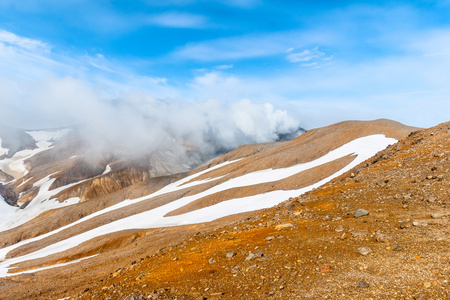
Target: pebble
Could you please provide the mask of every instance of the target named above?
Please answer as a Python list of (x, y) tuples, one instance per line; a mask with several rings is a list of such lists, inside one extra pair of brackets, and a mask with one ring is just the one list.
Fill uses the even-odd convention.
[(361, 247), (359, 248), (358, 249), (358, 253), (360, 253), (360, 254), (365, 256), (366, 255), (367, 255), (372, 252), (371, 248), (367, 247)]
[(249, 254), (245, 260), (245, 261), (249, 261), (253, 259), (254, 257), (255, 259), (255, 254), (254, 254), (251, 252), (249, 252)]
[(236, 252), (232, 251), (233, 252), (229, 252), (226, 254), (226, 258), (230, 259), (231, 258), (235, 256), (236, 254)]
[(430, 203), (434, 203), (436, 200), (436, 198), (434, 197), (429, 197), (427, 201)]
[(214, 258), (210, 258), (209, 260), (209, 264), (213, 264), (217, 262)]
[(391, 241), (392, 239), (392, 237), (388, 235), (378, 232), (376, 234), (376, 241), (378, 242), (387, 243)]
[(400, 245), (399, 244), (395, 245), (392, 249), (394, 251), (402, 251), (403, 249), (404, 248)]
[(434, 218), (439, 219), (444, 217), (445, 215), (444, 213), (438, 212), (433, 212), (432, 214), (431, 212), (431, 217)]
[(357, 218), (364, 216), (370, 215), (369, 214), (369, 212), (367, 210), (363, 209), (357, 209), (354, 214), (354, 217)]
[(267, 238), (266, 236), (266, 241), (270, 241), (276, 238), (273, 236), (268, 236)]
[(345, 227), (344, 226), (340, 224), (340, 225), (337, 226), (335, 230), (337, 232), (341, 232), (345, 230)]
[(428, 224), (427, 222), (422, 220), (417, 220), (419, 221), (413, 221), (413, 226), (417, 227), (422, 226), (424, 227), (429, 225)]
[(367, 288), (369, 287), (369, 283), (365, 281), (363, 281), (363, 280), (359, 282), (358, 287), (361, 288)]
[(280, 224), (276, 226), (275, 227), (276, 230), (281, 230), (291, 228), (295, 227), (294, 226), (294, 225), (290, 223), (285, 223), (287, 224)]
[(410, 227), (410, 226), (407, 221), (401, 221), (399, 227), (401, 229), (405, 229)]

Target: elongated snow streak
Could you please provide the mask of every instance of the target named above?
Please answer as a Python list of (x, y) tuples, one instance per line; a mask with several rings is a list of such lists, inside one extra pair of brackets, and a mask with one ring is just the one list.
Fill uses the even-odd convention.
[[(388, 146), (398, 141), (379, 134), (356, 139), (344, 145), (313, 161), (281, 169), (271, 169), (254, 172), (224, 182), (196, 195), (188, 196), (156, 208), (112, 222), (53, 244), (21, 257), (6, 260), (0, 263), (0, 277), (5, 276), (9, 265), (22, 261), (45, 257), (49, 255), (67, 250), (93, 238), (118, 231), (140, 228), (144, 229), (191, 224), (206, 222), (234, 214), (268, 208), (278, 204), (291, 197), (295, 197), (320, 186), (346, 172)], [(356, 155), (352, 162), (337, 172), (314, 184), (300, 189), (284, 191), (279, 190), (257, 195), (229, 200), (177, 216), (163, 217), (168, 213), (206, 196), (232, 188), (240, 187), (281, 180), (306, 170), (343, 158), (348, 155)], [(85, 218), (64, 227), (64, 229), (102, 214), (134, 203), (184, 188), (183, 184), (203, 174), (232, 162), (228, 162), (195, 174), (168, 185), (157, 192), (150, 195), (133, 200), (128, 200), (90, 215)], [(11, 250), (23, 244), (0, 249), (0, 260)], [(56, 233), (62, 230), (61, 228), (48, 234), (30, 240), (36, 240)], [(196, 183), (200, 184), (205, 181), (199, 181), (188, 184), (191, 186)]]
[(64, 263), (56, 264), (50, 266), (39, 268), (29, 270), (15, 273), (10, 273), (5, 276), (6, 277), (14, 276), (22, 274), (33, 273), (49, 269), (61, 267), (77, 263), (94, 257), (98, 255), (99, 254), (97, 254), (90, 256), (81, 258), (79, 259), (73, 260), (69, 262)]
[(50, 200), (51, 197), (66, 189), (81, 182), (79, 182), (70, 184), (54, 189), (50, 191), (49, 188), (55, 180), (49, 178), (54, 174), (52, 174), (34, 183), (34, 187), (39, 187), (39, 191), (35, 198), (29, 203), (25, 209), (21, 209), (18, 207), (12, 207), (5, 203), (0, 203), (0, 216), (3, 216), (0, 220), (0, 232), (19, 226), (36, 217), (44, 211), (78, 203), (80, 198), (76, 197), (68, 199), (63, 202), (53, 199)]

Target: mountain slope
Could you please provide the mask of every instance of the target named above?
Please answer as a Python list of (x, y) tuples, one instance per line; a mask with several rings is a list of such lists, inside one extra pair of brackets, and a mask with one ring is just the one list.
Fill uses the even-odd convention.
[[(228, 226), (198, 234), (180, 243), (108, 275), (75, 298), (80, 299), (103, 299), (108, 296), (125, 298), (127, 296), (177, 299), (260, 299), (271, 295), (275, 299), (315, 299), (319, 298), (342, 299), (441, 299), (448, 297), (450, 274), (448, 246), (450, 235), (448, 224), (450, 191), (448, 183), (450, 173), (450, 122), (414, 134), (383, 151), (338, 179), (299, 197), (285, 202), (276, 207), (251, 214), (248, 218)], [(370, 214), (355, 218), (357, 209), (366, 209)]]
[[(150, 188), (139, 184), (134, 184), (105, 195), (66, 207), (46, 212), (26, 223), (12, 228), (1, 233), (3, 248), (0, 253), (5, 259), (0, 265), (0, 275), (13, 277), (3, 279), (6, 294), (11, 295), (17, 288), (15, 281), (30, 287), (27, 297), (39, 297), (38, 292), (55, 293), (52, 286), (47, 286), (30, 274), (39, 274), (40, 278), (52, 278), (60, 283), (62, 277), (54, 276), (63, 269), (59, 276), (70, 276), (77, 285), (88, 285), (85, 276), (98, 279), (125, 263), (132, 257), (149, 256), (157, 250), (170, 244), (183, 241), (186, 236), (202, 230), (212, 230), (238, 219), (254, 210), (273, 206), (290, 197), (294, 197), (321, 185), (347, 171), (386, 147), (416, 129), (386, 120), (378, 120), (370, 122), (346, 122), (311, 131), (290, 142), (259, 145), (241, 147), (208, 164), (204, 167), (184, 175), (172, 176), (159, 182), (162, 188), (154, 188), (153, 193), (144, 192)], [(47, 190), (56, 180), (49, 177), (40, 181), (40, 192)], [(73, 187), (62, 185), (58, 198), (80, 183), (74, 183)], [(143, 196), (132, 200), (122, 201), (126, 195)], [(65, 286), (74, 287), (61, 282), (61, 295)], [(88, 266), (81, 274), (78, 270), (81, 266)], [(166, 226), (182, 226), (178, 227), (158, 229)], [(113, 204), (106, 202), (112, 199)], [(39, 289), (35, 284), (39, 282)]]

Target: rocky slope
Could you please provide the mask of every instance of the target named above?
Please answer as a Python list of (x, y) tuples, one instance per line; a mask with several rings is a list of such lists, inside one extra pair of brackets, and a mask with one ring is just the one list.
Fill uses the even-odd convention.
[(449, 222), (450, 212), (450, 122), (429, 129), (418, 131), (337, 179), (300, 197), (291, 199), (274, 208), (256, 212), (233, 224), (214, 230), (199, 232), (180, 243), (167, 247), (148, 257), (143, 257), (122, 268), (115, 270), (73, 297), (77, 299), (260, 299), (268, 297), (275, 299), (443, 299), (450, 297), (450, 253), (448, 248), (450, 236)]
[[(262, 199), (239, 206), (252, 205), (253, 209), (225, 210), (225, 214), (216, 214), (217, 221), (206, 223), (189, 223), (196, 214), (202, 213), (200, 221), (205, 219), (203, 211), (217, 212), (216, 207), (227, 207), (239, 197), (251, 198), (261, 194), (275, 204), (287, 198), (271, 199), (285, 195), (298, 196), (303, 187), (309, 188), (360, 161), (361, 157), (346, 152), (314, 167), (276, 179), (262, 177), (319, 160), (350, 143), (375, 135), (402, 139), (415, 129), (385, 119), (371, 122), (346, 122), (311, 131), (290, 142), (243, 146), (188, 174), (150, 178), (145, 182), (136, 181), (128, 184), (110, 162), (110, 172), (68, 187), (64, 186), (71, 181), (63, 181), (59, 194), (52, 195), (61, 200), (83, 192), (87, 197), (78, 204), (48, 211), (24, 224), (0, 234), (6, 260), (0, 264), (7, 266), (8, 273), (21, 275), (0, 279), (0, 292), (6, 298), (58, 298), (74, 296), (80, 291), (79, 297), (103, 299), (107, 296), (117, 300), (135, 293), (132, 297), (184, 297), (188, 299), (197, 297), (258, 298), (268, 294), (285, 299), (312, 289), (314, 273), (308, 253), (336, 253), (336, 251), (322, 251), (315, 244), (330, 248), (338, 245), (331, 227), (340, 224), (346, 228), (339, 235), (348, 234), (341, 239), (349, 244), (353, 239), (350, 235), (359, 220), (350, 218), (351, 211), (366, 202), (370, 215), (362, 218), (367, 220), (375, 215), (369, 203), (381, 200), (369, 200), (364, 197), (341, 198), (347, 188), (353, 193), (370, 193), (361, 183), (360, 176), (371, 169), (378, 181), (381, 170), (372, 169), (391, 159), (397, 152), (376, 158), (377, 162), (353, 171), (348, 176), (324, 187), (328, 192), (319, 197), (321, 188), (265, 212), (250, 212), (259, 207), (267, 207)], [(288, 285), (285, 270), (298, 273), (291, 279), (304, 284), (304, 290), (294, 290)], [(334, 256), (322, 273), (335, 273), (339, 256)], [(71, 247), (49, 253), (49, 247), (60, 247), (72, 240), (77, 242)], [(55, 184), (56, 179), (40, 185), (40, 189)], [(262, 253), (245, 261), (250, 251)], [(152, 224), (156, 227), (145, 230), (138, 224)], [(74, 165), (70, 160), (62, 158), (60, 163)], [(354, 255), (350, 250), (341, 250), (347, 261), (346, 253)], [(166, 211), (161, 215), (151, 215), (153, 211)], [(58, 228), (62, 228), (46, 236), (42, 234)], [(256, 294), (244, 292), (246, 287), (249, 291), (255, 288)], [(306, 277), (301, 277), (305, 270), (311, 270)], [(436, 177), (436, 182), (443, 182), (444, 177)], [(371, 233), (363, 238), (371, 242)], [(257, 181), (248, 180), (258, 174)], [(49, 171), (54, 167), (41, 165)], [(154, 192), (154, 196), (139, 197)], [(169, 226), (185, 224), (189, 225), (163, 228)], [(58, 268), (44, 269), (53, 266), (65, 266)], [(310, 245), (309, 251), (301, 245)], [(215, 285), (216, 278), (223, 279)], [(241, 185), (230, 185), (239, 181)], [(232, 212), (241, 214), (229, 216)], [(271, 278), (275, 274), (282, 277)]]

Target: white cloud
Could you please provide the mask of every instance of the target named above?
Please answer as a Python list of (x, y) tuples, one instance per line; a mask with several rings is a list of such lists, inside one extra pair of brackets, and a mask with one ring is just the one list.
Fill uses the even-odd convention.
[(0, 29), (0, 43), (6, 44), (7, 45), (16, 46), (24, 49), (31, 50), (44, 50), (48, 51), (49, 50), (49, 46), (45, 43), (41, 42), (41, 41), (23, 37), (18, 36), (13, 33), (3, 30)]
[(230, 65), (220, 65), (215, 68), (219, 70), (224, 70), (233, 68), (233, 64), (228, 64)]
[[(168, 136), (173, 137), (181, 144), (186, 140), (206, 149), (220, 146), (231, 148), (248, 142), (266, 142), (274, 140), (278, 133), (285, 133), (296, 128), (299, 122), (285, 111), (277, 109), (268, 104), (255, 103), (249, 100), (242, 101), (239, 95), (226, 101), (214, 100), (209, 95), (215, 96), (217, 92), (212, 93), (212, 88), (223, 86), (231, 90), (240, 85), (238, 78), (231, 76), (224, 77), (219, 73), (207, 73), (194, 79), (190, 87), (176, 88), (169, 85), (166, 78), (140, 76), (121, 66), (114, 64), (101, 54), (90, 57), (83, 56), (74, 58), (57, 55), (51, 52), (32, 51), (33, 47), (25, 49), (14, 44), (7, 47), (0, 43), (0, 98), (1, 102), (0, 123), (18, 127), (36, 128), (78, 125), (85, 131), (87, 140), (103, 149), (113, 149), (131, 151), (152, 151), (155, 147), (164, 148), (169, 141)], [(242, 111), (249, 108), (250, 112)]]
[(297, 44), (293, 46), (304, 48), (313, 45), (327, 45), (335, 42), (338, 37), (328, 32), (306, 31), (287, 31), (283, 32), (260, 34), (252, 34), (240, 36), (235, 36), (193, 43), (188, 44), (172, 53), (170, 57), (183, 60), (210, 61), (231, 60), (253, 58), (261, 58), (278, 55), (285, 55), (287, 47), (292, 47), (293, 41)]
[(149, 23), (164, 27), (183, 28), (204, 28), (207, 24), (207, 18), (204, 16), (196, 14), (176, 12), (168, 12), (150, 17), (148, 18)]
[(311, 50), (306, 49), (300, 52), (293, 52), (294, 48), (289, 48), (292, 49), (291, 53), (287, 55), (287, 60), (294, 63), (297, 62), (308, 62), (312, 60), (320, 59), (325, 56), (325, 53), (318, 50), (317, 46), (316, 48), (310, 49)]

